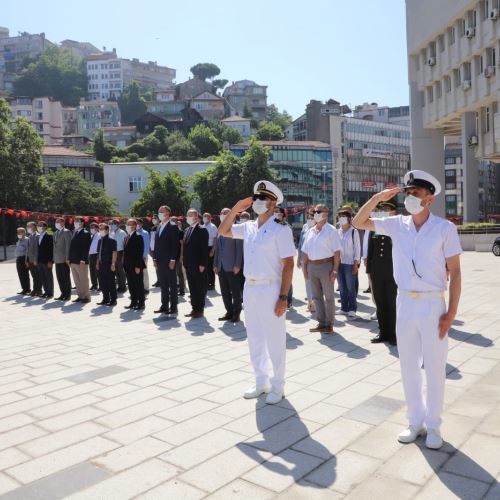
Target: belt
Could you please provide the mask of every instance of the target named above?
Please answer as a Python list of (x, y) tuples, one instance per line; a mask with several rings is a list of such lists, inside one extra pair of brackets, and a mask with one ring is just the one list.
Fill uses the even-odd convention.
[(414, 299), (425, 299), (431, 297), (443, 297), (445, 296), (445, 292), (441, 291), (437, 291), (417, 292), (407, 291), (403, 290), (399, 290), (398, 293), (406, 295)]
[(307, 260), (314, 265), (318, 265), (329, 262), (333, 262), (334, 257), (332, 255), (331, 257), (315, 260)]
[(247, 278), (245, 281), (246, 284), (253, 285), (260, 285), (264, 284), (269, 285), (269, 284), (278, 283), (278, 280), (274, 279), (261, 279), (259, 280), (255, 279), (251, 279)]

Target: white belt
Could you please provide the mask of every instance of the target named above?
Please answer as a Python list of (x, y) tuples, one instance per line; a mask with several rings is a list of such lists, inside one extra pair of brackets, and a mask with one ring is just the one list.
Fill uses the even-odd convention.
[(432, 297), (440, 297), (440, 298), (445, 296), (445, 292), (443, 291), (435, 291), (417, 292), (401, 290), (398, 290), (398, 293), (406, 295), (414, 299), (424, 299)]
[(250, 285), (264, 285), (262, 284), (269, 285), (274, 283), (278, 283), (278, 280), (274, 279), (258, 279), (260, 280), (248, 278), (244, 282)]

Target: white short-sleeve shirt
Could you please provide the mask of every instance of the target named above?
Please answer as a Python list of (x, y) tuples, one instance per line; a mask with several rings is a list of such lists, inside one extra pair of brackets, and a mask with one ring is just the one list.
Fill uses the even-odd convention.
[(373, 218), (375, 229), (378, 234), (390, 236), (392, 240), (392, 249), (394, 273), (395, 280), (400, 290), (420, 292), (431, 291), (445, 291), (447, 287), (446, 259), (462, 253), (456, 226), (448, 220), (436, 216), (431, 213), (426, 221), (417, 233), (412, 217), (399, 215), (385, 218)]
[(341, 242), (336, 228), (330, 224), (326, 223), (319, 232), (316, 226), (315, 226), (308, 230), (304, 238), (301, 250), (307, 254), (309, 260), (319, 260), (331, 257), (337, 252), (341, 250)]
[(282, 259), (296, 256), (296, 251), (290, 226), (275, 222), (274, 218), (272, 217), (259, 228), (257, 220), (233, 225), (231, 231), (234, 239), (243, 239), (244, 257), (244, 276), (248, 279), (263, 280), (268, 279), (281, 280), (283, 267)]

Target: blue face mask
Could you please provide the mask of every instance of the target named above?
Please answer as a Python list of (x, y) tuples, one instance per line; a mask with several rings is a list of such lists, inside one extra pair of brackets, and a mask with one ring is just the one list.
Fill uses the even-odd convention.
[(117, 224), (112, 224), (111, 227), (112, 230), (115, 231), (117, 230), (118, 226)]

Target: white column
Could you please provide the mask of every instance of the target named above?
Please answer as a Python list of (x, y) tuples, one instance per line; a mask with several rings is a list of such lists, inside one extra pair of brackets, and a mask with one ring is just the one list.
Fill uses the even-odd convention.
[(479, 218), (479, 197), (478, 170), (479, 166), (478, 162), (475, 158), (474, 152), (474, 147), (469, 147), (468, 142), (470, 136), (477, 135), (475, 113), (473, 112), (467, 112), (462, 115), (461, 120), (461, 128), (463, 183), (463, 222), (477, 222)]
[(416, 82), (410, 82), (410, 104), (411, 110), (410, 114), (411, 124), (411, 168), (426, 171), (438, 179), (442, 186), (442, 192), (435, 200), (432, 205), (432, 212), (437, 216), (445, 217), (445, 196), (444, 192), (445, 188), (444, 161), (444, 135), (442, 129), (427, 129), (423, 127), (422, 99), (423, 99), (422, 93), (418, 91)]

